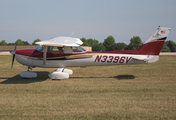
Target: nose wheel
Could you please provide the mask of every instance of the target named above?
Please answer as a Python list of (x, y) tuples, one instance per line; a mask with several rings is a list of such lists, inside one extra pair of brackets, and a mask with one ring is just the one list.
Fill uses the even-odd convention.
[[(24, 71), (20, 73), (20, 76), (23, 78), (36, 78), (37, 77), (37, 73), (33, 72), (32, 71), (31, 73), (32, 69), (31, 67), (28, 67), (27, 71)], [(31, 71), (30, 72), (30, 70), (31, 70)]]

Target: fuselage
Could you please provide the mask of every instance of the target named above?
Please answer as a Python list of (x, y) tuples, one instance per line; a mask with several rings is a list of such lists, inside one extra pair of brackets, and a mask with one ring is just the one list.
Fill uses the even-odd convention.
[(27, 66), (32, 67), (41, 67), (52, 68), (78, 67), (91, 66), (110, 65), (115, 65), (134, 64), (143, 64), (147, 62), (145, 61), (143, 61), (134, 59), (135, 57), (142, 58), (150, 58), (154, 57), (155, 59), (152, 61), (154, 62), (158, 60), (159, 56), (157, 55), (149, 55), (151, 56), (145, 55), (139, 55), (137, 54), (138, 50), (131, 50), (117, 51), (97, 52), (91, 52), (83, 51), (85, 52), (66, 53), (61, 54), (57, 53), (51, 53), (47, 52), (46, 64), (43, 64), (43, 52), (35, 49), (27, 49), (25, 50), (18, 50), (15, 52), (16, 56), (16, 60), (20, 63)]

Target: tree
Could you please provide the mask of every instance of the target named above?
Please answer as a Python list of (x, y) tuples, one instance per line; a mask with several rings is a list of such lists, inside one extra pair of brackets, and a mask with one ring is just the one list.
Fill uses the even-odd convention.
[(116, 43), (114, 44), (112, 44), (108, 50), (109, 51), (115, 51), (116, 49)]
[(104, 41), (103, 44), (106, 49), (106, 51), (112, 50), (111, 46), (113, 45), (113, 47), (115, 43), (116, 45), (115, 40), (112, 36), (108, 36)]
[(176, 43), (170, 40), (166, 42), (166, 43), (170, 50), (170, 52), (176, 52)]
[(123, 50), (128, 46), (124, 43), (117, 43), (116, 46), (116, 50)]
[(86, 38), (83, 38), (79, 39), (83, 42), (82, 46), (90, 46), (87, 41)]
[(17, 45), (15, 44), (20, 45), (31, 45), (31, 44), (27, 42), (29, 41), (23, 41), (20, 39), (18, 39), (18, 41), (17, 39), (15, 43), (8, 43), (8, 45)]
[(87, 39), (87, 43), (91, 46), (93, 47), (93, 46), (98, 44), (99, 42), (99, 41), (94, 39), (94, 40), (90, 38), (91, 39)]
[(15, 43), (8, 43), (8, 45), (15, 45)]
[(32, 44), (32, 45), (36, 45), (35, 42), (39, 42), (42, 41), (38, 38), (34, 40)]
[(0, 45), (6, 45), (8, 44), (4, 41), (6, 40), (2, 40), (0, 43)]
[(30, 45), (32, 44), (28, 43), (28, 41), (23, 41), (24, 45)]
[(166, 41), (163, 46), (161, 51), (164, 52), (169, 52), (170, 50), (166, 43)]
[(19, 40), (16, 40), (15, 44), (20, 45), (24, 45), (23, 41), (21, 39), (17, 39)]
[(105, 51), (106, 50), (103, 44), (104, 43), (101, 43), (97, 44), (92, 47), (92, 51)]
[(141, 38), (138, 36), (132, 36), (134, 37), (130, 39), (130, 43), (126, 48), (126, 50), (139, 49), (139, 48), (142, 44)]

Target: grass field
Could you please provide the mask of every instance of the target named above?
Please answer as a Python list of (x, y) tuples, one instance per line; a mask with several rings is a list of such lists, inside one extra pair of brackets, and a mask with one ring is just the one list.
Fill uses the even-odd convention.
[(61, 80), (50, 80), (47, 75), (55, 69), (43, 68), (35, 68), (32, 70), (38, 73), (38, 77), (35, 79), (23, 79), (19, 76), (19, 72), (27, 70), (27, 67), (23, 66), (15, 61), (13, 68), (11, 70), (11, 62), (12, 56), (0, 56), (0, 119), (39, 119), (82, 119), (84, 120), (89, 119), (93, 120), (116, 119), (150, 119), (154, 120), (165, 119), (176, 119), (176, 56), (160, 56), (160, 60), (156, 63), (139, 65), (129, 65), (89, 67), (85, 68), (71, 68), (74, 73), (69, 79)]

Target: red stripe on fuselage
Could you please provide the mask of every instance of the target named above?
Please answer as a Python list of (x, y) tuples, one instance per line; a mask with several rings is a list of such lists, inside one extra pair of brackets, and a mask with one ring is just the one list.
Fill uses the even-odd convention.
[[(41, 51), (39, 51), (35, 49), (25, 49), (21, 50), (16, 50), (16, 52), (14, 53), (21, 55), (27, 56), (30, 57), (43, 58), (43, 52)], [(93, 53), (95, 52), (81, 52), (83, 53), (79, 53), (65, 54), (51, 53), (47, 53), (47, 58), (52, 58), (63, 57), (75, 55), (81, 55)]]
[(27, 56), (31, 56), (34, 52), (35, 51), (37, 50), (35, 49), (24, 49), (20, 50), (16, 50), (15, 54), (17, 54)]

